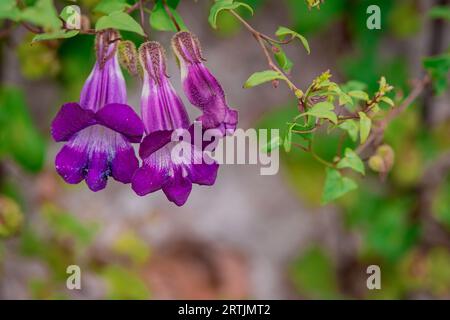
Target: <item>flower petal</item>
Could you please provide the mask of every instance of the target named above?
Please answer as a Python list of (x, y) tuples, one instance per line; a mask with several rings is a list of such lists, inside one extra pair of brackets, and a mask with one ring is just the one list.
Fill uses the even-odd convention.
[(95, 192), (103, 189), (106, 187), (108, 175), (110, 174), (108, 159), (108, 153), (101, 151), (94, 152), (93, 151), (91, 155), (89, 161), (88, 168), (88, 172), (86, 176), (86, 182), (88, 186), (91, 190)]
[(195, 183), (201, 185), (207, 185), (209, 186), (214, 184), (217, 177), (219, 167), (220, 166), (216, 163), (209, 164), (204, 163), (200, 164), (193, 164), (190, 168), (190, 172), (189, 176), (192, 183)]
[(173, 131), (171, 130), (164, 130), (162, 131), (156, 131), (146, 136), (143, 140), (140, 145), (139, 152), (139, 156), (143, 159), (148, 158), (152, 154), (170, 142)]
[(162, 188), (169, 201), (173, 202), (178, 206), (184, 205), (188, 198), (192, 189), (192, 184), (188, 177), (183, 177), (182, 173), (182, 169), (179, 167), (175, 167), (174, 176), (165, 183)]
[(137, 170), (139, 166), (139, 162), (135, 155), (134, 149), (130, 146), (129, 148), (123, 148), (117, 149), (114, 157), (111, 163), (111, 169), (112, 175), (114, 179), (123, 183), (130, 183), (133, 175), (136, 170)]
[(52, 136), (56, 142), (65, 141), (69, 140), (74, 134), (87, 127), (96, 123), (93, 112), (92, 111), (81, 108), (78, 103), (67, 103), (62, 106), (60, 110), (57, 114), (52, 122), (51, 127), (51, 132)]
[(84, 179), (88, 160), (86, 149), (80, 148), (73, 146), (65, 145), (60, 151), (57, 155), (55, 159), (55, 166), (58, 173), (67, 183), (72, 184), (76, 184), (80, 182)]
[(138, 195), (143, 196), (161, 189), (162, 185), (167, 181), (167, 176), (168, 168), (154, 162), (149, 163), (144, 163), (144, 165), (135, 172), (132, 178), (132, 188)]
[(99, 123), (113, 130), (122, 134), (127, 137), (130, 142), (140, 142), (142, 138), (143, 132), (143, 125), (141, 120), (139, 117), (131, 107), (125, 104), (113, 103), (106, 105), (102, 108), (96, 113), (96, 118), (98, 119)]

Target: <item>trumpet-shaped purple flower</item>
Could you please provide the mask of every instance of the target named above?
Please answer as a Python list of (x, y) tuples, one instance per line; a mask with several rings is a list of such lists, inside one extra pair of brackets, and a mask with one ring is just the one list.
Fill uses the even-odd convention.
[(88, 186), (92, 191), (98, 191), (106, 187), (108, 176), (112, 176), (115, 180), (125, 183), (130, 183), (133, 173), (140, 166), (131, 143), (140, 142), (143, 134), (143, 125), (139, 117), (127, 103), (126, 86), (117, 58), (117, 41), (119, 36), (117, 32), (112, 30), (107, 30), (98, 34), (96, 40), (96, 51), (97, 61), (82, 90), (79, 103), (68, 103), (64, 104), (52, 122), (51, 131), (54, 140), (58, 142), (65, 141), (66, 143), (57, 155), (55, 161), (56, 170), (67, 183), (74, 184), (78, 183), (85, 179)]
[(202, 122), (203, 127), (207, 129), (216, 128), (220, 129), (224, 135), (227, 133), (231, 134), (235, 131), (238, 120), (238, 112), (228, 107), (225, 95), (221, 85), (204, 64), (200, 44), (197, 37), (189, 32), (183, 31), (177, 33), (172, 40), (172, 46), (179, 62), (184, 91), (187, 97), (192, 104), (200, 109), (203, 113), (197, 120)]
[[(210, 163), (205, 163), (203, 149), (185, 141), (171, 141), (171, 134), (178, 129), (189, 129), (190, 121), (182, 101), (176, 93), (166, 74), (166, 60), (164, 50), (158, 42), (146, 42), (139, 49), (139, 56), (144, 73), (144, 81), (141, 100), (142, 116), (146, 136), (141, 143), (139, 153), (143, 161), (142, 167), (135, 172), (132, 181), (132, 188), (137, 194), (142, 196), (162, 189), (169, 200), (180, 206), (186, 202), (194, 183), (201, 185), (213, 185), (217, 176), (218, 164), (214, 162)], [(173, 157), (173, 149), (181, 146), (188, 150), (182, 157)]]

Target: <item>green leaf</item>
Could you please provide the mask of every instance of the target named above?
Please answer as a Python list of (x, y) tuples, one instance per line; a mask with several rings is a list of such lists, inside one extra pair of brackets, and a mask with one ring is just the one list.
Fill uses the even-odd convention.
[(13, 21), (17, 21), (20, 20), (20, 11), (17, 6), (17, 1), (15, 0), (4, 0), (0, 1), (0, 20), (3, 19), (9, 19)]
[(298, 124), (294, 123), (290, 125), (289, 125), (284, 141), (283, 145), (285, 152), (289, 153), (291, 151), (292, 143), (292, 132), (293, 128), (297, 126), (297, 125)]
[(328, 102), (324, 101), (326, 102), (320, 102), (316, 104), (304, 114), (314, 116), (314, 117), (327, 119), (336, 124), (337, 124), (338, 121), (337, 116), (334, 111), (334, 106), (332, 103)]
[(354, 104), (352, 97), (350, 97), (347, 93), (343, 92), (340, 92), (339, 95), (339, 105), (342, 106), (342, 105), (349, 106), (353, 106)]
[(448, 74), (450, 70), (450, 54), (447, 53), (442, 55), (426, 58), (423, 61), (424, 68), (428, 70), (432, 78), (433, 82), (434, 89), (437, 95), (443, 94), (446, 90), (448, 86)]
[(341, 89), (345, 92), (355, 91), (362, 91), (367, 90), (367, 85), (364, 83), (359, 81), (353, 80), (351, 80), (345, 83), (346, 84), (341, 85)]
[(348, 95), (356, 99), (362, 100), (364, 101), (368, 101), (369, 99), (369, 97), (367, 93), (363, 91), (358, 90), (355, 90), (348, 92)]
[(35, 35), (32, 41), (32, 42), (48, 40), (70, 38), (75, 36), (80, 32), (76, 30), (65, 31), (67, 30), (60, 30), (55, 32), (39, 34)]
[(449, 20), (450, 22), (450, 7), (448, 6), (436, 6), (432, 8), (431, 8), (429, 12), (428, 13), (429, 16), (434, 19), (442, 19)]
[(300, 40), (309, 55), (311, 53), (309, 44), (306, 38), (300, 34), (288, 28), (280, 26), (276, 32), (276, 36), (277, 36), (281, 39), (285, 38), (286, 36), (290, 36), (296, 38), (297, 38)]
[(274, 56), (278, 64), (284, 71), (289, 73), (291, 70), (293, 66), (293, 62), (289, 59), (284, 51), (281, 47), (277, 45), (276, 47), (278, 52), (276, 52), (275, 51)]
[(360, 120), (360, 140), (361, 144), (365, 143), (365, 142), (369, 136), (371, 129), (372, 122), (370, 118), (363, 112), (359, 112)]
[[(153, 29), (161, 31), (169, 31), (176, 32), (177, 28), (167, 13), (162, 0), (158, 0), (155, 4), (152, 11), (150, 15), (150, 24)], [(173, 7), (169, 5), (169, 9), (171, 12), (174, 18), (182, 30), (188, 30), (184, 22), (181, 17), (178, 13)]]
[(384, 96), (381, 99), (381, 101), (387, 104), (392, 107), (395, 107), (395, 103), (394, 102), (391, 98)]
[(124, 12), (114, 12), (102, 17), (97, 21), (95, 29), (98, 31), (110, 28), (126, 31), (134, 32), (144, 36), (145, 34), (142, 28), (139, 23), (134, 20), (130, 15)]
[(245, 3), (240, 2), (236, 2), (233, 0), (217, 0), (213, 5), (210, 10), (208, 20), (211, 26), (215, 29), (217, 29), (217, 18), (219, 13), (224, 10), (233, 10), (238, 8), (242, 6), (243, 7), (250, 11), (253, 16), (253, 10), (251, 6)]
[(123, 11), (128, 8), (131, 7), (127, 2), (126, 0), (102, 0), (94, 7), (93, 11), (96, 12), (107, 14), (107, 15), (114, 12), (119, 11)]
[(352, 141), (356, 142), (358, 138), (359, 128), (359, 127), (355, 120), (352, 119), (348, 119), (341, 123), (338, 127), (343, 130), (347, 131), (348, 134)]
[(322, 203), (326, 204), (339, 198), (343, 196), (349, 192), (357, 189), (357, 184), (351, 179), (347, 177), (343, 177), (336, 169), (327, 168), (326, 175), (325, 184), (322, 196)]
[(363, 161), (360, 158), (352, 149), (348, 148), (346, 148), (345, 153), (345, 157), (340, 160), (337, 165), (337, 168), (340, 169), (349, 168), (364, 175), (365, 175), (365, 169)]
[(251, 75), (244, 85), (244, 88), (251, 88), (270, 81), (279, 79), (283, 80), (284, 78), (285, 77), (278, 72), (273, 70), (265, 70), (267, 71), (257, 72)]
[(57, 12), (53, 4), (53, 0), (38, 0), (34, 6), (25, 8), (21, 14), (21, 19), (30, 22), (47, 30), (59, 30), (61, 27), (61, 21), (59, 20)]

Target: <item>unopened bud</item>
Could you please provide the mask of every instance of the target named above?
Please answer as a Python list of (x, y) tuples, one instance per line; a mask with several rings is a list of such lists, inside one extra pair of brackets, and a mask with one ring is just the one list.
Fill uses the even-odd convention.
[(371, 169), (376, 172), (382, 173), (386, 172), (386, 170), (384, 162), (382, 157), (378, 155), (373, 155), (375, 156), (370, 157), (368, 164)]
[(129, 73), (134, 76), (138, 74), (137, 50), (135, 44), (132, 42), (128, 40), (124, 41), (120, 41), (118, 49), (119, 57), (119, 59), (121, 66), (128, 70)]
[(298, 99), (301, 99), (304, 95), (303, 91), (299, 89), (296, 89), (295, 92), (295, 94)]
[(394, 164), (395, 155), (394, 151), (391, 146), (385, 144), (377, 148), (375, 155), (372, 156), (369, 160), (369, 164), (370, 168), (376, 172), (385, 173), (389, 172), (392, 168)]
[(393, 167), (395, 159), (395, 155), (394, 151), (391, 146), (385, 144), (385, 145), (380, 146), (377, 150), (377, 154), (381, 156), (382, 157), (388, 171)]
[(279, 84), (279, 80), (277, 79), (273, 80), (272, 79), (272, 84), (274, 88), (278, 88)]

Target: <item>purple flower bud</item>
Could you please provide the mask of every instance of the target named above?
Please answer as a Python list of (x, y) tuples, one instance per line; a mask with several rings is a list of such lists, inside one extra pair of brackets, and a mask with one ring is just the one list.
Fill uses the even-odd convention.
[(106, 187), (108, 176), (112, 176), (115, 180), (125, 183), (130, 183), (132, 175), (139, 165), (131, 143), (140, 142), (143, 134), (143, 125), (139, 117), (127, 103), (126, 86), (117, 56), (117, 41), (119, 34), (113, 30), (106, 30), (96, 35), (96, 51), (97, 61), (82, 90), (79, 103), (74, 102), (64, 104), (52, 122), (51, 131), (54, 140), (58, 142), (65, 141), (67, 142), (56, 156), (55, 163), (57, 171), (67, 183), (76, 184), (85, 179), (88, 186), (92, 191), (98, 191)]
[[(137, 170), (132, 179), (132, 188), (137, 194), (142, 196), (162, 189), (169, 200), (180, 206), (186, 202), (191, 191), (193, 182), (202, 185), (210, 185), (214, 184), (219, 166), (215, 163), (208, 164), (203, 161), (203, 149), (185, 141), (177, 142), (171, 140), (173, 131), (179, 129), (189, 129), (190, 121), (183, 103), (175, 91), (166, 74), (166, 60), (164, 50), (158, 42), (146, 42), (139, 49), (139, 57), (143, 69), (144, 81), (141, 100), (142, 115), (146, 136), (141, 143), (139, 153), (143, 161), (142, 167)], [(172, 151), (176, 147), (181, 145), (189, 150), (183, 159), (172, 157)]]
[(205, 129), (216, 128), (220, 129), (224, 134), (227, 133), (231, 134), (235, 131), (238, 120), (238, 111), (229, 108), (226, 99), (224, 92), (220, 84), (203, 63), (204, 59), (203, 60), (200, 44), (197, 37), (189, 32), (183, 31), (176, 34), (172, 40), (172, 47), (178, 59), (181, 71), (181, 76), (185, 93), (187, 97), (192, 104), (200, 109), (203, 113), (197, 120), (201, 121)]

